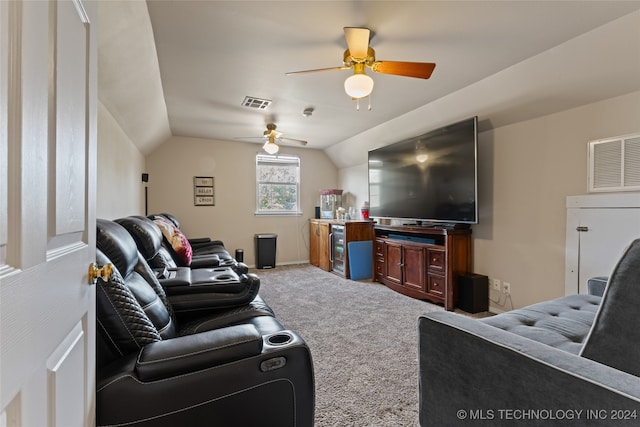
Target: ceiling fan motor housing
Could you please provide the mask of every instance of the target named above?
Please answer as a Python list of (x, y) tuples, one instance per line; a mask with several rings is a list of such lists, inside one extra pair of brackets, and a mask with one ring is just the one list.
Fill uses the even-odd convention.
[(363, 63), (369, 66), (375, 61), (375, 53), (374, 48), (368, 47), (367, 52), (367, 56), (363, 58), (357, 58), (352, 56), (350, 50), (346, 49), (343, 56), (343, 61), (345, 66), (351, 66), (357, 63)]

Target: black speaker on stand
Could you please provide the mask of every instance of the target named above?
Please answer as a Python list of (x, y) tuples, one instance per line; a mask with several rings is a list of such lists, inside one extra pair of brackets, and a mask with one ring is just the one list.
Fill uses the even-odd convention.
[[(145, 185), (144, 190), (144, 196), (145, 216), (149, 215), (148, 214), (148, 189), (147, 185)], [(142, 173), (141, 180), (142, 178), (142, 182), (147, 183), (149, 179), (149, 174), (147, 173)]]
[(149, 215), (148, 214), (148, 188), (149, 187), (145, 186), (144, 191), (144, 198), (145, 212), (145, 216)]
[(459, 276), (458, 283), (459, 287), (458, 289), (459, 293), (458, 308), (469, 313), (475, 313), (488, 311), (489, 300), (488, 299), (488, 276), (470, 273), (468, 274)]

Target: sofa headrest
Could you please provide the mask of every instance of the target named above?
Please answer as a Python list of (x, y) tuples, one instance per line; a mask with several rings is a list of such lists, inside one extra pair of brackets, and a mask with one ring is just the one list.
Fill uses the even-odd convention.
[[(103, 366), (125, 354), (139, 351), (142, 346), (164, 339), (158, 329), (166, 325), (164, 329), (173, 331), (174, 327), (172, 320), (162, 304), (157, 302), (158, 298), (149, 287), (143, 283), (138, 275), (132, 273), (130, 280), (136, 282), (131, 286), (126, 283), (117, 268), (108, 280), (98, 279), (96, 283), (96, 315), (98, 320), (96, 324), (97, 337), (96, 338), (98, 366)], [(97, 248), (96, 253), (97, 262), (103, 265), (110, 261), (102, 251)], [(141, 297), (151, 295), (151, 299)], [(145, 286), (149, 291), (145, 292)]]
[(97, 227), (96, 246), (114, 265), (123, 277), (127, 277), (137, 264), (139, 258), (137, 246), (131, 235), (119, 224), (113, 221), (102, 219), (96, 219)]
[(640, 376), (640, 357), (638, 357), (638, 347), (640, 343), (640, 318), (639, 314), (640, 300), (640, 239), (636, 239), (628, 246), (609, 277), (602, 301), (594, 322), (581, 353), (582, 356), (626, 372), (636, 376)]
[(157, 217), (161, 217), (171, 222), (175, 227), (180, 228), (180, 224), (178, 219), (174, 215), (167, 213), (159, 213), (157, 214), (153, 214), (148, 216), (149, 219), (153, 220), (157, 218)]
[(169, 220), (178, 228), (180, 228), (180, 223), (178, 219), (174, 215), (167, 213), (162, 213), (159, 215), (163, 216)]
[(162, 233), (158, 226), (151, 220), (145, 217), (137, 216), (131, 216), (114, 220), (125, 228), (133, 238), (136, 244), (138, 249), (144, 258), (148, 260), (156, 256), (161, 247), (163, 238)]

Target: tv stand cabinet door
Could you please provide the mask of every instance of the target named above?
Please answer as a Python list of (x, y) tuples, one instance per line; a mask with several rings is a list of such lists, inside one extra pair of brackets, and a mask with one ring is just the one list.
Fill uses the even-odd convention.
[(374, 257), (375, 265), (375, 275), (374, 279), (382, 284), (387, 274), (385, 249), (386, 245), (384, 239), (376, 239), (374, 243), (375, 245), (375, 259)]
[(426, 290), (425, 283), (426, 274), (425, 267), (425, 248), (419, 246), (403, 245), (403, 260), (404, 282), (404, 286), (407, 288), (422, 292)]
[(401, 286), (403, 282), (403, 276), (402, 274), (403, 270), (402, 247), (403, 245), (391, 242), (386, 242), (385, 246), (386, 274), (385, 280), (396, 285)]

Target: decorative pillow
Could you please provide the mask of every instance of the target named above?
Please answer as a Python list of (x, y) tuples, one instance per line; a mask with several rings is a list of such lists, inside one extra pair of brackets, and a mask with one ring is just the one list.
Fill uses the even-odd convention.
[(187, 266), (191, 265), (192, 255), (192, 248), (186, 236), (172, 223), (168, 219), (157, 216), (152, 219), (159, 227), (167, 241), (169, 242), (174, 250), (184, 261)]

